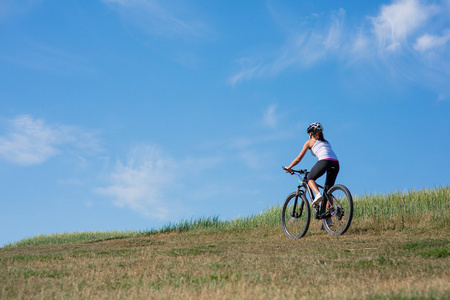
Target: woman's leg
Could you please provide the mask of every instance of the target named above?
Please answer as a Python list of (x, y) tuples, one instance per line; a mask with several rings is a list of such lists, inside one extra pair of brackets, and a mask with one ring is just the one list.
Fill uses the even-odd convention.
[[(325, 182), (325, 189), (327, 190), (332, 187), (335, 183), (339, 170), (339, 162), (337, 161), (331, 161), (329, 165), (329, 170), (328, 168)], [(327, 202), (327, 206), (326, 204), (327, 209), (331, 208), (329, 207), (334, 203)], [(328, 199), (331, 201), (332, 201), (332, 199)]]
[(320, 159), (313, 167), (310, 172), (308, 176), (308, 183), (309, 187), (313, 190), (315, 194), (315, 198), (312, 201), (312, 206), (315, 207), (321, 203), (323, 198), (322, 194), (321, 194), (315, 181), (316, 179), (320, 177), (325, 173), (327, 169), (326, 164), (327, 166), (327, 161), (321, 160)]
[(318, 187), (315, 181), (311, 179), (308, 182), (309, 187), (313, 190), (314, 194), (316, 194), (316, 195), (320, 193), (318, 189)]
[(327, 170), (327, 161), (323, 160), (319, 160), (313, 167), (310, 172), (308, 176), (308, 184), (309, 186), (313, 191), (316, 195), (320, 193), (318, 189), (318, 187), (315, 181), (317, 179), (323, 175), (324, 175)]
[(325, 188), (326, 190), (332, 187), (335, 183), (340, 168), (339, 163), (338, 161), (329, 161), (325, 183)]

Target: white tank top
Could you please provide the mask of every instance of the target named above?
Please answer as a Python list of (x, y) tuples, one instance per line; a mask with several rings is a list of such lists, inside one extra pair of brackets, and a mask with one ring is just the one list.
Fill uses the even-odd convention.
[(328, 142), (324, 142), (319, 140), (317, 140), (311, 149), (311, 151), (312, 155), (317, 157), (319, 161), (320, 160), (333, 160), (338, 161), (337, 157), (333, 151), (330, 144)]

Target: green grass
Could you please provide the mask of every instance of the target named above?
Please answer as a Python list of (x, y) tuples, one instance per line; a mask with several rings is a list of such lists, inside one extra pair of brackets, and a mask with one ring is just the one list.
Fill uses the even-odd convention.
[(355, 217), (360, 219), (371, 218), (375, 216), (391, 217), (396, 216), (422, 215), (431, 212), (439, 216), (446, 213), (450, 208), (450, 186), (445, 186), (432, 189), (414, 191), (399, 192), (387, 194), (374, 195), (356, 196), (354, 200), (356, 205)]
[[(354, 196), (354, 215), (351, 230), (356, 231), (399, 229), (406, 229), (411, 222), (424, 222), (422, 229), (433, 225), (435, 229), (448, 229), (450, 225), (450, 186), (444, 186), (424, 190), (400, 192), (386, 194)], [(169, 224), (158, 229), (135, 231), (83, 232), (54, 234), (50, 235), (41, 235), (29, 238), (4, 246), (6, 248), (45, 245), (52, 245), (83, 242), (95, 242), (113, 239), (117, 239), (151, 235), (163, 233), (178, 232), (230, 232), (253, 229), (258, 227), (273, 228), (280, 228), (281, 205), (277, 205), (269, 208), (262, 213), (247, 217), (230, 220), (219, 220), (219, 216), (187, 220), (183, 220), (177, 223)], [(414, 226), (415, 230), (421, 230), (419, 226)], [(449, 255), (444, 253), (438, 255)]]
[(9, 244), (4, 246), (5, 248), (16, 247), (38, 246), (41, 245), (54, 245), (70, 243), (85, 242), (93, 242), (112, 239), (116, 239), (133, 237), (142, 235), (142, 233), (138, 231), (110, 231), (106, 232), (100, 231), (95, 232), (86, 232), (64, 233), (59, 233), (48, 235), (40, 235), (22, 240), (15, 243)]
[(280, 222), (281, 207), (277, 205), (253, 216), (231, 220), (221, 220), (217, 217), (185, 220), (156, 229), (138, 231), (67, 233), (34, 237), (0, 248), (0, 299), (299, 299), (450, 299), (450, 223), (450, 187), (442, 187), (434, 189), (354, 197), (355, 213), (351, 227), (344, 235), (336, 237), (319, 230), (321, 222), (313, 219), (307, 235), (299, 240), (291, 240), (284, 236)]

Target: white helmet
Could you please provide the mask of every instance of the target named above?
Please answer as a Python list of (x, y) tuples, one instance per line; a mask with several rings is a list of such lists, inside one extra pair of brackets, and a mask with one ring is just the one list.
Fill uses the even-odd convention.
[(307, 129), (307, 132), (308, 134), (311, 133), (313, 134), (319, 131), (323, 131), (323, 127), (322, 126), (319, 122), (315, 122), (315, 123), (310, 124)]

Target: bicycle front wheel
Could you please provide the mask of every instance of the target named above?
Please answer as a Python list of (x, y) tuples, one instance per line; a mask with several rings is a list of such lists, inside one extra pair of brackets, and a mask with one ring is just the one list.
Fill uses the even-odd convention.
[(297, 197), (296, 193), (291, 193), (286, 199), (282, 209), (282, 216), (281, 218), (283, 230), (286, 236), (291, 239), (297, 239), (303, 237), (306, 233), (309, 227), (311, 215), (310, 207), (308, 201), (304, 195), (300, 195)]
[(328, 197), (330, 202), (330, 206), (327, 210), (330, 215), (328, 218), (322, 220), (324, 228), (329, 234), (336, 235), (341, 235), (345, 233), (350, 226), (352, 220), (353, 214), (353, 204), (352, 197), (350, 192), (345, 186), (341, 185), (335, 185), (328, 190)]

